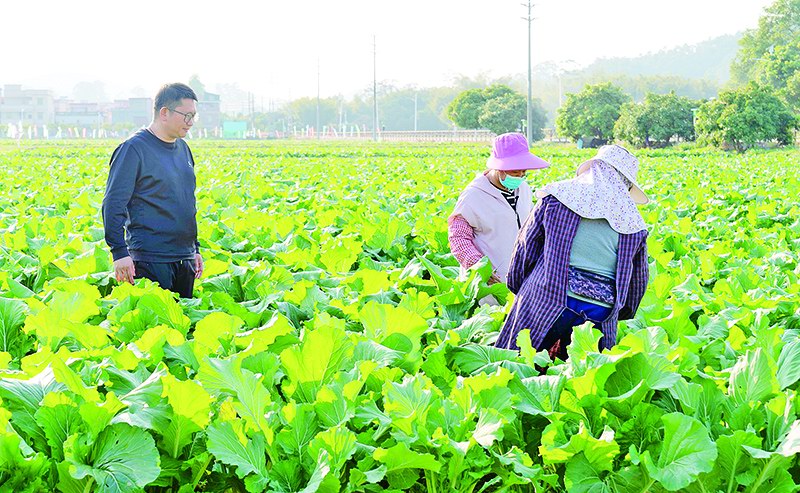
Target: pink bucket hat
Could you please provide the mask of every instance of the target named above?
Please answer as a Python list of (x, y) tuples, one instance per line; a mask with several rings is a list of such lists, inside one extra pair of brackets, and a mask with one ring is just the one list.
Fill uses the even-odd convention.
[(538, 157), (530, 153), (528, 143), (526, 138), (523, 134), (514, 132), (498, 135), (493, 142), (491, 154), (487, 161), (487, 168), (503, 171), (523, 170), (547, 168), (549, 163)]

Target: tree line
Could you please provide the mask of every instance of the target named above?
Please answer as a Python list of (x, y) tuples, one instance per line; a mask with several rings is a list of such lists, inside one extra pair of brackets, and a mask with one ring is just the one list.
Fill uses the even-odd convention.
[[(610, 82), (586, 85), (580, 92), (567, 94), (565, 103), (558, 109), (555, 124), (558, 135), (588, 145), (597, 146), (615, 139), (639, 147), (663, 147), (679, 141), (690, 141), (743, 151), (756, 145), (771, 142), (781, 145), (791, 144), (800, 123), (800, 0), (778, 0), (765, 10), (757, 28), (746, 33), (740, 41), (740, 49), (731, 67), (732, 79), (730, 87), (707, 99), (691, 99), (671, 91), (665, 93), (647, 92), (642, 100), (636, 101), (619, 86)], [(487, 128), (497, 133), (522, 129), (526, 113), (526, 99), (506, 86), (497, 85), (482, 89), (473, 89), (462, 92), (447, 107), (447, 116), (461, 128)], [(534, 121), (538, 130), (545, 125), (546, 117), (540, 101), (533, 101)], [(540, 131), (533, 134), (537, 140), (543, 136)]]

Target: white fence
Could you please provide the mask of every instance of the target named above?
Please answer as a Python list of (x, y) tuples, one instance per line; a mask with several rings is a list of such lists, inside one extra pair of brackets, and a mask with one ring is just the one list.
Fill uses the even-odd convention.
[[(490, 143), (496, 134), (488, 130), (469, 130), (457, 129), (455, 130), (425, 131), (378, 131), (375, 137), (378, 141), (391, 142), (469, 142)], [(322, 132), (316, 135), (313, 128), (297, 129), (287, 137), (302, 140), (351, 140), (366, 141), (373, 140), (373, 134), (371, 130), (354, 127), (346, 131), (337, 131), (332, 128), (324, 127)]]

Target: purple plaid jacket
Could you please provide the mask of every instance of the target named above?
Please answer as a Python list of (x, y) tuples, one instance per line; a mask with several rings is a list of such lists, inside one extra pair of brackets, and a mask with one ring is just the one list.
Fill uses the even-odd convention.
[[(520, 231), (511, 260), (508, 281), (508, 288), (517, 295), (495, 345), (502, 348), (517, 349), (516, 340), (518, 333), (524, 329), (530, 329), (532, 347), (539, 348), (547, 332), (566, 307), (569, 257), (573, 240), (581, 217), (552, 196), (547, 196), (541, 200)], [(616, 344), (617, 321), (633, 318), (646, 289), (648, 278), (647, 230), (635, 233), (620, 235), (616, 276), (616, 302), (610, 315), (601, 325), (602, 338), (600, 342), (600, 348), (610, 348)]]

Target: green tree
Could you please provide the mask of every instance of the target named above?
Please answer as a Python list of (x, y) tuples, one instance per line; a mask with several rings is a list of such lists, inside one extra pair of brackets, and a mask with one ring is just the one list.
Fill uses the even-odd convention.
[(776, 46), (771, 53), (766, 54), (761, 61), (762, 67), (758, 74), (757, 81), (773, 88), (795, 112), (800, 112), (800, 106), (799, 102), (800, 92), (798, 88), (800, 84), (800, 38), (785, 45)]
[(795, 113), (800, 113), (800, 71), (799, 71), (788, 79), (785, 87), (781, 91), (782, 96), (789, 106), (793, 109)]
[(484, 93), (484, 89), (470, 89), (461, 93), (447, 106), (446, 113), (447, 117), (460, 128), (475, 129), (480, 128), (479, 118), (486, 100)]
[(771, 88), (751, 82), (747, 87), (721, 93), (717, 99), (706, 102), (697, 111), (696, 129), (699, 142), (721, 147), (729, 146), (738, 151), (742, 152), (761, 142), (777, 141), (781, 145), (791, 144), (793, 138), (792, 132), (798, 125), (798, 120), (791, 112), (787, 104), (776, 95)]
[[(500, 134), (519, 130), (523, 120), (527, 120), (527, 102), (525, 97), (515, 92), (510, 92), (488, 99), (484, 105), (479, 120), (481, 127), (486, 128), (495, 133)], [(541, 140), (544, 136), (542, 129), (546, 122), (546, 112), (538, 100), (533, 101), (533, 126), (531, 136), (533, 140)]]
[[(471, 129), (486, 128), (497, 134), (519, 130), (523, 120), (527, 120), (527, 103), (525, 97), (508, 86), (501, 84), (495, 84), (482, 89), (469, 89), (462, 92), (452, 100), (446, 109), (446, 116), (459, 127)], [(533, 127), (532, 136), (533, 140), (540, 140), (543, 136), (542, 127), (546, 125), (547, 117), (546, 111), (543, 107), (540, 100), (536, 99), (533, 102)]]
[(777, 90), (784, 88), (792, 77), (800, 71), (800, 38), (788, 44), (776, 46), (771, 53), (765, 54), (761, 61), (762, 70), (759, 72), (757, 80), (763, 84), (767, 84)]
[(387, 94), (379, 100), (379, 108), (381, 124), (388, 130), (410, 131), (414, 129), (415, 105), (416, 100), (416, 109), (417, 129), (421, 131), (426, 130), (446, 130), (453, 126), (441, 117), (441, 110), (436, 108), (433, 104), (433, 95), (434, 91), (430, 89), (418, 90), (411, 88), (403, 88)]
[(685, 97), (678, 96), (673, 92), (663, 95), (648, 93), (642, 103), (629, 102), (623, 105), (620, 116), (615, 125), (614, 136), (636, 146), (645, 147), (657, 146), (659, 147), (668, 145), (673, 137), (688, 140), (694, 140), (694, 130), (692, 109), (699, 104)]
[(509, 95), (519, 95), (519, 93), (515, 91), (510, 87), (506, 85), (502, 84), (494, 84), (484, 89), (483, 92), (484, 99), (487, 101), (492, 99), (499, 98)]
[(602, 141), (607, 141), (613, 138), (614, 125), (619, 117), (622, 105), (629, 101), (630, 97), (619, 88), (609, 83), (593, 85), (587, 85), (580, 93), (567, 94), (566, 101), (558, 113), (556, 120), (556, 126), (559, 134), (575, 140), (584, 137), (593, 137)]
[(766, 9), (759, 21), (757, 28), (746, 32), (740, 42), (740, 49), (731, 67), (731, 78), (736, 84), (743, 85), (753, 80), (759, 80), (773, 54), (784, 46), (795, 44), (800, 36), (800, 0), (778, 0)]
[(614, 133), (619, 139), (638, 147), (650, 147), (652, 120), (652, 116), (648, 111), (644, 103), (629, 102), (622, 105), (620, 117), (615, 124)]
[[(299, 128), (307, 126), (315, 127), (316, 123), (317, 105), (317, 98), (305, 97), (294, 100), (286, 105), (284, 109), (291, 124)], [(338, 125), (339, 111), (339, 101), (335, 98), (324, 98), (319, 101), (319, 114), (320, 132), (322, 126)]]
[(205, 85), (201, 82), (197, 74), (193, 74), (190, 78), (188, 84), (194, 91), (199, 99), (201, 100), (205, 99), (205, 95), (206, 91)]

